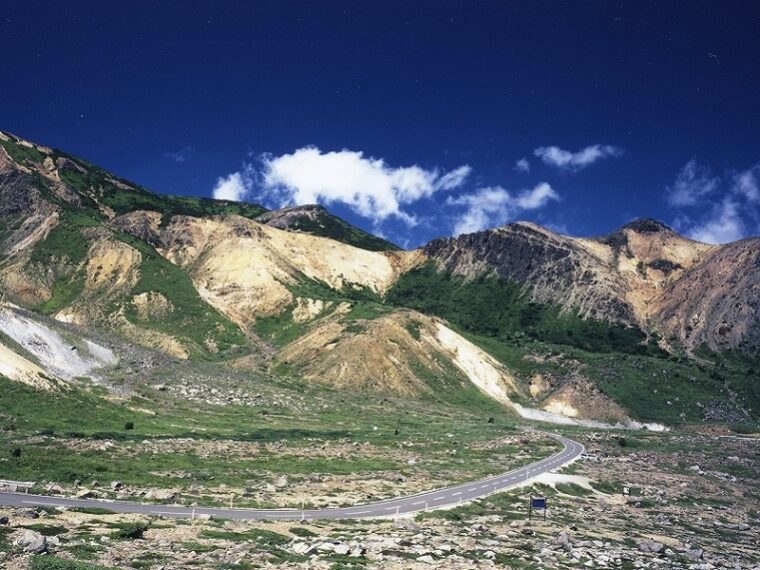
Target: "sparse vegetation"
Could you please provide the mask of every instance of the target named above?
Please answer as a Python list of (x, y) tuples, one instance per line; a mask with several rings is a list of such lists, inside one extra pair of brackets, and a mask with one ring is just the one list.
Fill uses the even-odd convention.
[(31, 570), (117, 570), (113, 568), (87, 562), (81, 562), (50, 555), (39, 555), (32, 558), (30, 564)]
[(292, 230), (296, 230), (318, 236), (327, 237), (353, 246), (372, 251), (400, 250), (398, 246), (386, 240), (373, 235), (358, 228), (331, 214), (325, 210), (319, 209), (313, 219), (305, 215), (300, 217), (288, 227)]
[(612, 323), (583, 318), (572, 313), (563, 313), (556, 307), (531, 302), (524, 287), (501, 278), (485, 276), (467, 280), (440, 271), (431, 262), (403, 275), (386, 295), (386, 303), (411, 308), (446, 319), (466, 332), (510, 343), (526, 339), (566, 345), (589, 351), (663, 355), (662, 351), (651, 343), (646, 343), (646, 337), (640, 330)]
[(144, 538), (144, 534), (148, 529), (150, 525), (143, 523), (126, 523), (121, 525), (118, 529), (111, 534), (111, 537), (120, 540), (136, 540)]

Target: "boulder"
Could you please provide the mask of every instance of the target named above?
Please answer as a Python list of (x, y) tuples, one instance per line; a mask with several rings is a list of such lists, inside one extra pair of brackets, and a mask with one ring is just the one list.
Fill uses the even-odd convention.
[(161, 501), (174, 500), (178, 494), (176, 490), (159, 489), (155, 489), (151, 488), (145, 493), (145, 498), (149, 500), (156, 500)]
[(558, 546), (567, 551), (570, 551), (572, 548), (572, 544), (569, 537), (565, 531), (561, 531), (554, 540), (554, 544)]
[(25, 530), (14, 542), (14, 546), (22, 547), (24, 552), (38, 554), (45, 552), (47, 549), (47, 539), (41, 534), (31, 530)]
[(283, 475), (277, 477), (274, 482), (274, 486), (277, 488), (282, 488), (287, 487), (289, 482), (287, 476)]
[(689, 560), (693, 561), (697, 561), (702, 559), (704, 554), (702, 548), (695, 548), (691, 549), (688, 549), (683, 552), (683, 556)]
[(305, 555), (315, 549), (314, 547), (304, 542), (297, 542), (290, 548), (294, 553), (300, 555)]
[(635, 542), (639, 550), (643, 552), (655, 553), (659, 553), (664, 552), (665, 548), (664, 544), (657, 541), (647, 540), (641, 540), (637, 539)]

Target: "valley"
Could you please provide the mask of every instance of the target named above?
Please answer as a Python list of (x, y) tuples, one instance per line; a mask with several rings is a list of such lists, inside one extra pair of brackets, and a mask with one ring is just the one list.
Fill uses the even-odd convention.
[[(758, 237), (716, 247), (687, 239), (657, 220), (635, 220), (603, 237), (568, 237), (527, 222), (434, 241), (416, 250), (403, 250), (336, 217), (320, 206), (295, 206), (274, 210), (240, 202), (158, 195), (75, 156), (0, 131), (0, 479), (35, 482), (30, 496), (74, 497), (102, 502), (103, 508), (26, 504), (0, 505), (0, 563), (9, 568), (96, 570), (104, 568), (359, 568), (488, 567), (743, 568), (758, 564), (758, 468), (760, 274)], [(482, 480), (539, 462), (563, 450), (549, 432), (580, 442), (588, 452), (565, 469), (527, 475), (524, 484), (420, 513), (418, 507), (398, 518), (358, 520), (275, 522), (225, 520), (224, 514), (177, 521), (164, 514), (111, 513), (107, 501), (135, 502), (158, 508), (333, 509), (375, 503)], [(548, 519), (526, 521), (525, 503), (530, 494), (548, 496)]]

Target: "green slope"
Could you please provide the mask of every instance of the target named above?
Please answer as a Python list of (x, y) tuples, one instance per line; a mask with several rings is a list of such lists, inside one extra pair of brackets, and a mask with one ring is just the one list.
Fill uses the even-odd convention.
[(585, 320), (574, 314), (563, 313), (555, 306), (530, 303), (528, 292), (517, 284), (496, 277), (484, 277), (468, 281), (439, 271), (430, 263), (401, 277), (386, 295), (385, 303), (411, 308), (446, 319), (462, 334), (501, 361), (526, 382), (536, 373), (561, 376), (571, 371), (579, 372), (592, 381), (605, 394), (625, 408), (637, 419), (664, 423), (746, 421), (747, 417), (733, 411), (745, 410), (756, 419), (760, 416), (760, 387), (757, 382), (760, 360), (732, 354), (711, 354), (700, 360), (667, 354), (637, 329), (602, 321)]

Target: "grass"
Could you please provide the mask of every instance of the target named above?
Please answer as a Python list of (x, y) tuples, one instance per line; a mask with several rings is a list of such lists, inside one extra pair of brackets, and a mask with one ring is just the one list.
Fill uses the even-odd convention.
[(10, 527), (0, 527), (0, 552), (6, 552), (11, 546), (9, 535), (16, 531), (15, 529)]
[(596, 352), (617, 352), (637, 354), (663, 354), (655, 345), (645, 343), (646, 337), (640, 330), (608, 322), (586, 319), (571, 313), (562, 313), (557, 307), (531, 302), (523, 286), (501, 278), (486, 276), (468, 280), (441, 272), (430, 262), (403, 275), (387, 293), (386, 302), (393, 305), (404, 306), (447, 319), (467, 332), (508, 342), (524, 337), (557, 344), (562, 344)]
[(116, 512), (106, 508), (98, 507), (69, 507), (68, 510), (72, 512), (76, 512), (85, 514), (100, 515), (110, 515), (117, 514)]
[[(416, 521), (423, 521), (429, 519), (441, 519), (456, 522), (466, 521), (474, 517), (497, 515), (504, 519), (511, 520), (528, 519), (528, 495), (549, 496), (553, 494), (553, 488), (542, 485), (532, 485), (528, 490), (511, 491), (494, 494), (482, 499), (471, 502), (461, 506), (449, 509), (421, 512), (416, 515)], [(525, 509), (515, 509), (516, 504), (522, 505)]]
[[(760, 388), (754, 380), (760, 367), (757, 359), (736, 353), (706, 354), (703, 362), (667, 355), (650, 345), (643, 344), (639, 332), (596, 321), (585, 321), (571, 315), (561, 315), (556, 308), (529, 303), (518, 286), (497, 278), (483, 278), (467, 282), (438, 272), (430, 264), (403, 276), (386, 296), (386, 304), (406, 306), (448, 319), (455, 330), (502, 362), (526, 381), (538, 373), (561, 378), (573, 369), (593, 381), (605, 395), (624, 406), (636, 419), (670, 424), (703, 421), (708, 409), (730, 406), (748, 409), (756, 418), (760, 411)], [(494, 308), (492, 301), (495, 297), (502, 301)], [(746, 424), (737, 426), (737, 430), (747, 429)], [(526, 358), (530, 354), (540, 358)]]
[(78, 226), (64, 219), (49, 232), (45, 239), (37, 243), (30, 257), (30, 262), (46, 265), (54, 264), (57, 260), (66, 259), (70, 265), (77, 265), (84, 259), (87, 253), (88, 245), (87, 241), (82, 235)]
[(51, 288), (51, 297), (41, 303), (38, 309), (45, 314), (51, 314), (63, 308), (73, 302), (82, 291), (84, 283), (84, 279), (80, 272), (78, 267), (86, 257), (89, 244), (80, 231), (79, 227), (64, 217), (61, 222), (50, 231), (45, 239), (36, 243), (30, 257), (30, 263), (36, 264), (48, 271), (52, 270), (54, 278)]
[(148, 524), (140, 523), (121, 523), (115, 531), (111, 534), (111, 538), (119, 540), (135, 540), (142, 539), (149, 526)]
[(97, 558), (99, 554), (105, 550), (105, 547), (97, 544), (90, 544), (87, 543), (83, 544), (79, 544), (75, 546), (67, 547), (66, 551), (74, 557), (80, 560), (93, 560)]
[(309, 538), (318, 536), (317, 534), (306, 528), (302, 527), (291, 527), (289, 530), (290, 533), (296, 536), (303, 538)]
[[(245, 336), (239, 328), (201, 298), (188, 275), (179, 268), (162, 257), (153, 247), (142, 241), (124, 234), (116, 234), (116, 237), (141, 252), (140, 278), (132, 289), (131, 294), (159, 293), (171, 303), (171, 310), (159, 318), (150, 317), (146, 319), (140, 318), (133, 304), (128, 304), (126, 308), (127, 318), (134, 323), (190, 340), (196, 348), (196, 356), (211, 357), (215, 354), (227, 356), (240, 351), (246, 344)], [(213, 343), (213, 351), (209, 347), (209, 343)]]
[(289, 537), (276, 532), (265, 529), (254, 528), (247, 531), (241, 532), (237, 532), (220, 530), (204, 529), (199, 536), (206, 539), (228, 541), (236, 543), (247, 542), (255, 542), (257, 551), (263, 551), (269, 553), (272, 558), (274, 563), (282, 563), (289, 562), (293, 563), (306, 561), (309, 557), (292, 554), (284, 548), (291, 540)]
[(254, 528), (244, 532), (239, 532), (216, 530), (204, 529), (200, 534), (201, 538), (221, 540), (225, 540), (233, 542), (240, 542), (253, 541), (260, 545), (267, 547), (272, 547), (281, 546), (289, 543), (291, 539), (284, 535), (264, 529)]
[(593, 495), (595, 493), (593, 491), (574, 483), (557, 483), (556, 486), (556, 490), (561, 493), (567, 495), (578, 497), (585, 497)]
[(25, 528), (32, 530), (41, 534), (44, 536), (57, 536), (66, 533), (68, 529), (65, 527), (54, 525), (48, 525), (41, 523), (35, 523), (33, 524), (25, 525), (24, 529)]
[(34, 147), (29, 147), (18, 143), (14, 140), (7, 141), (0, 139), (0, 145), (5, 149), (8, 154), (15, 162), (26, 165), (31, 165), (40, 163), (44, 160), (45, 156)]
[(206, 217), (218, 215), (239, 215), (250, 218), (254, 218), (267, 211), (264, 207), (252, 204), (214, 200), (205, 198), (172, 196), (156, 194), (136, 184), (114, 176), (89, 162), (56, 150), (57, 155), (67, 158), (83, 168), (84, 172), (71, 167), (62, 171), (61, 176), (67, 186), (85, 198), (91, 211), (98, 217), (96, 202), (107, 206), (118, 215), (138, 210), (158, 211), (162, 213), (162, 222), (166, 223), (173, 215), (184, 215), (198, 217)]
[[(315, 404), (294, 414), (287, 409), (268, 406), (270, 413), (265, 416), (248, 406), (213, 406), (170, 399), (134, 402), (136, 406), (152, 408), (155, 414), (139, 413), (79, 389), (49, 395), (0, 377), (0, 449), (9, 450), (2, 459), (6, 478), (53, 481), (68, 485), (75, 480), (122, 481), (128, 485), (175, 487), (181, 491), (194, 481), (213, 486), (222, 483), (246, 486), (285, 473), (294, 480), (313, 473), (374, 476), (395, 472), (434, 474), (440, 480), (462, 481), (507, 470), (531, 458), (515, 459), (518, 450), (507, 445), (490, 451), (475, 448), (475, 443), (514, 433), (514, 420), (508, 411), (495, 404), (487, 411), (477, 399), (457, 405), (443, 402), (410, 400), (370, 394), (346, 394), (329, 388), (283, 379), (263, 379), (255, 385), (287, 398), (296, 397)], [(188, 450), (154, 453), (142, 451), (143, 441), (188, 437), (201, 441), (241, 441), (285, 444), (276, 453), (262, 447), (255, 455), (231, 462), (226, 456), (203, 457)], [(301, 451), (323, 442), (368, 444), (391, 455), (401, 441), (413, 443), (419, 462), (412, 467), (381, 454), (367, 455), (359, 452), (339, 459), (305, 454)], [(116, 445), (111, 450), (88, 449), (72, 453), (69, 441), (75, 446), (81, 438), (109, 440)], [(553, 441), (537, 445), (533, 454), (547, 455), (555, 450)], [(190, 472), (192, 479), (155, 475), (172, 471)], [(134, 430), (124, 430), (126, 421), (134, 421)], [(19, 447), (20, 455), (14, 458), (9, 451)], [(457, 454), (448, 453), (453, 446)]]
[(310, 326), (309, 322), (301, 323), (295, 322), (292, 318), (292, 311), (295, 307), (294, 304), (287, 307), (277, 315), (266, 317), (258, 317), (253, 327), (254, 332), (261, 338), (270, 342), (276, 347), (282, 347), (295, 340), (307, 332)]

